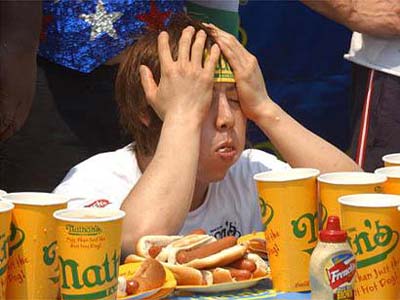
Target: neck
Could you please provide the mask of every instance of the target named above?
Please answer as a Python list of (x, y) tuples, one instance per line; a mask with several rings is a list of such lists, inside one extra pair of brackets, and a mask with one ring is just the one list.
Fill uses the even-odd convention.
[[(206, 197), (209, 184), (208, 183), (204, 183), (196, 180), (195, 186), (194, 189), (190, 211), (192, 211), (196, 209), (201, 206), (204, 202)], [(141, 154), (137, 151), (135, 151), (138, 164), (139, 168), (143, 174), (147, 167), (150, 163), (152, 159), (152, 157), (150, 156), (146, 156)]]
[(207, 183), (202, 183), (198, 181), (196, 181), (193, 195), (190, 211), (193, 211), (201, 206), (204, 202), (206, 198), (207, 193), (209, 184)]

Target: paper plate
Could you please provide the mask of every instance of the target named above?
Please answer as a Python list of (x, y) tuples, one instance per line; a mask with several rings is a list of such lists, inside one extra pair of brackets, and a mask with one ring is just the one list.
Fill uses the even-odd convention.
[(265, 237), (264, 232), (253, 232), (253, 233), (242, 236), (238, 238), (238, 243), (243, 243), (252, 239), (258, 238), (256, 239), (261, 239), (265, 240)]
[[(117, 300), (127, 300), (150, 299), (161, 299), (171, 294), (176, 286), (176, 281), (172, 272), (168, 269), (164, 267), (166, 274), (166, 280), (163, 286), (159, 288), (147, 291), (139, 294), (131, 295), (123, 297), (118, 297)], [(130, 263), (124, 264), (119, 267), (119, 276), (123, 276), (128, 279), (132, 278), (134, 274), (141, 264), (141, 262), (136, 263)]]
[(265, 276), (256, 278), (248, 280), (235, 282), (222, 283), (205, 286), (198, 286), (200, 285), (192, 286), (177, 286), (176, 289), (180, 291), (194, 292), (199, 293), (214, 293), (230, 291), (234, 291), (236, 290), (248, 288), (254, 286), (262, 280), (264, 279), (271, 278), (269, 274)]

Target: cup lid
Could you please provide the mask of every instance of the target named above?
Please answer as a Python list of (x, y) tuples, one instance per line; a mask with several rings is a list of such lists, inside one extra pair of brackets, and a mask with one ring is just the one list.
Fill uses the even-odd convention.
[(338, 202), (342, 205), (352, 206), (356, 207), (375, 208), (379, 208), (396, 207), (400, 206), (400, 195), (387, 194), (371, 193), (367, 194), (354, 194), (342, 196), (338, 198)]
[(317, 177), (318, 182), (330, 184), (341, 185), (354, 185), (373, 184), (377, 184), (385, 182), (388, 178), (382, 174), (378, 174), (367, 172), (333, 172), (331, 173), (326, 173), (321, 175)]
[(289, 168), (291, 169), (279, 170), (274, 170), (258, 173), (254, 175), (253, 179), (257, 181), (264, 182), (281, 182), (299, 180), (305, 179), (313, 177), (318, 176), (320, 172), (318, 169), (308, 168)]

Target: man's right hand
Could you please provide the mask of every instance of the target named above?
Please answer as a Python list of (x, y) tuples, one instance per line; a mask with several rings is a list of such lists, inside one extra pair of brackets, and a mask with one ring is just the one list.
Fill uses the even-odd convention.
[(189, 26), (183, 30), (179, 43), (178, 57), (176, 61), (173, 60), (169, 43), (169, 37), (167, 32), (161, 32), (158, 38), (158, 51), (160, 60), (161, 76), (160, 82), (158, 86), (155, 82), (152, 74), (150, 70), (147, 66), (142, 65), (140, 69), (141, 80), (147, 100), (163, 121), (170, 113), (172, 118), (178, 115), (189, 115), (196, 120), (203, 121), (209, 110), (212, 98), (213, 80), (213, 76), (220, 53), (219, 47), (216, 44), (212, 46), (209, 57), (205, 62), (203, 68), (202, 63), (206, 38), (206, 33), (202, 30), (197, 32), (193, 45), (191, 47), (191, 42), (195, 31), (193, 27)]

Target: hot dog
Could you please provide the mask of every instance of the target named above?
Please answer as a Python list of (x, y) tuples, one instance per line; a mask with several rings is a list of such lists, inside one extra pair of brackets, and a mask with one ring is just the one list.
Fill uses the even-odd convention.
[(248, 248), (249, 252), (257, 254), (262, 258), (265, 260), (268, 260), (268, 257), (266, 249), (266, 240), (264, 239), (258, 238), (254, 238), (247, 241), (248, 245)]
[(118, 296), (121, 297), (128, 295), (136, 294), (161, 287), (164, 283), (166, 279), (166, 273), (161, 263), (156, 260), (151, 258), (148, 258), (143, 260), (141, 264), (133, 276), (133, 277), (128, 279), (122, 276), (118, 276)]
[(189, 262), (195, 259), (203, 258), (219, 252), (225, 249), (235, 246), (237, 242), (237, 238), (230, 236), (221, 239), (208, 244), (202, 245), (193, 249), (188, 250), (184, 250), (177, 252), (176, 259), (179, 264), (184, 264)]
[(228, 267), (229, 267), (242, 270), (246, 270), (252, 273), (257, 269), (257, 267), (254, 261), (244, 258), (242, 258), (228, 265)]

